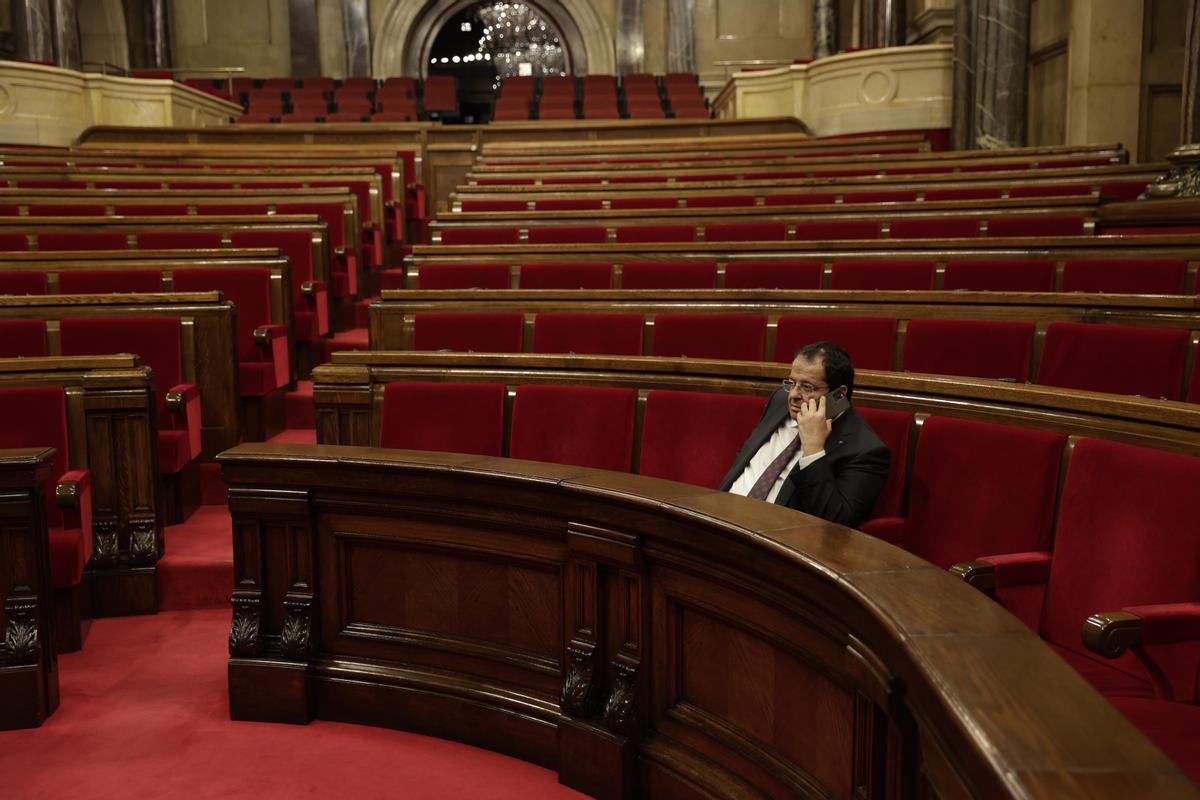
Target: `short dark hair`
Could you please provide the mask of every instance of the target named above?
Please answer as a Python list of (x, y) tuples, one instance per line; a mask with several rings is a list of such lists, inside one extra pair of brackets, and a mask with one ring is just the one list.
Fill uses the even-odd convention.
[(794, 357), (801, 357), (810, 362), (819, 362), (823, 365), (826, 383), (832, 388), (846, 385), (849, 395), (853, 390), (855, 373), (850, 356), (847, 351), (838, 345), (827, 341), (819, 341), (801, 347), (796, 353)]

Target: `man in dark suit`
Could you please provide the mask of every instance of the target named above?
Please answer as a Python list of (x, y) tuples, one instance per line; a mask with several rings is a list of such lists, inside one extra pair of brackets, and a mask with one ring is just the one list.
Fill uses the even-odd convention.
[[(867, 518), (887, 478), (890, 461), (888, 448), (848, 402), (853, 390), (854, 372), (849, 355), (838, 345), (820, 341), (802, 348), (794, 359), (789, 377), (770, 399), (759, 422), (741, 449), (719, 488), (772, 502), (844, 525), (855, 526)], [(827, 418), (826, 409), (833, 409), (832, 419)]]

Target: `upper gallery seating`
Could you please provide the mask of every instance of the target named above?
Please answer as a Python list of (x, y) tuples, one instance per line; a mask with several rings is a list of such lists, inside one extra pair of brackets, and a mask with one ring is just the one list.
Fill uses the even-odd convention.
[(406, 77), (391, 77), (379, 82), (369, 78), (349, 78), (338, 81), (328, 78), (247, 80), (235, 89), (235, 99), (244, 106), (245, 112), (235, 120), (242, 123), (297, 122), (403, 122), (423, 120), (453, 120), (459, 116), (457, 80), (451, 76), (431, 76), (423, 81)]
[(502, 79), (493, 113), (493, 121), (548, 120), (602, 120), (617, 119), (708, 118), (709, 112), (695, 75), (679, 75), (662, 78), (646, 74), (629, 74), (621, 77), (619, 86), (617, 76), (598, 74), (585, 76), (557, 75), (543, 77), (517, 76)]

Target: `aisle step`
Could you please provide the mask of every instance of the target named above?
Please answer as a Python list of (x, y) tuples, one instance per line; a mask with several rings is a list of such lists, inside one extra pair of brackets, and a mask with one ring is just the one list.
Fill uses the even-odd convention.
[(297, 382), (296, 390), (287, 392), (285, 396), (285, 425), (287, 429), (308, 429), (315, 428), (316, 422), (315, 408), (313, 402), (313, 382), (309, 380), (302, 380)]

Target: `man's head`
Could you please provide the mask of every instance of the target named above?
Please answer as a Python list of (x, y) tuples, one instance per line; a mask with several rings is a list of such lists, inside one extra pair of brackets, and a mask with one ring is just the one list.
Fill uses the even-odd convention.
[(848, 353), (839, 346), (830, 342), (822, 341), (803, 346), (795, 355), (789, 377), (794, 383), (790, 386), (788, 396), (789, 413), (794, 418), (798, 415), (800, 406), (804, 401), (817, 399), (844, 386), (848, 397), (853, 391), (854, 370)]

